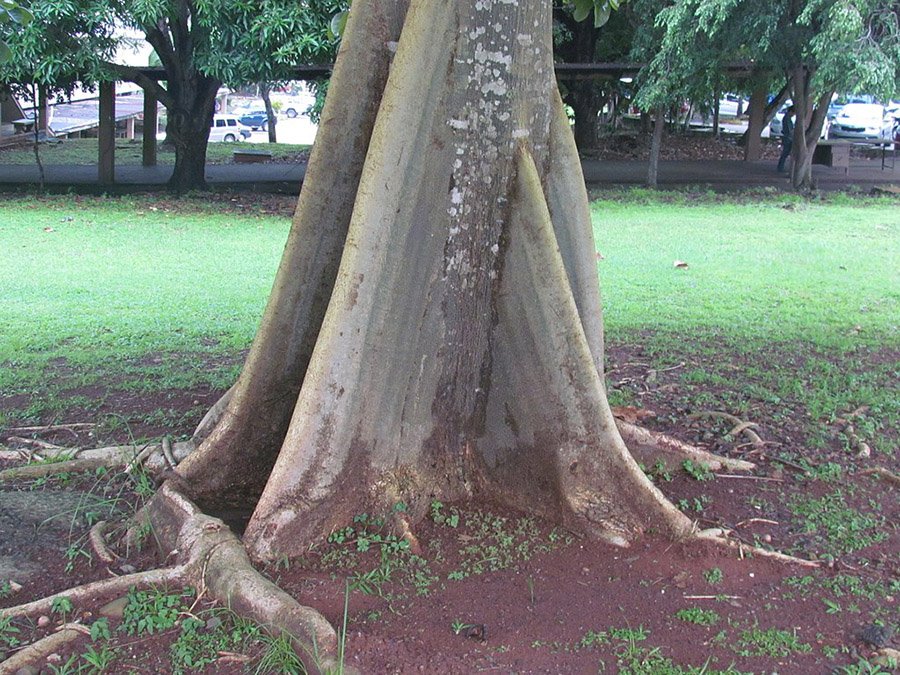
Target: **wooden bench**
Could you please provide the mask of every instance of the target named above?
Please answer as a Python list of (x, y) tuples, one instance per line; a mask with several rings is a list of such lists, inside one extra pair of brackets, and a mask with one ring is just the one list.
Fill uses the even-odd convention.
[(823, 140), (818, 143), (814, 151), (812, 163), (838, 168), (843, 168), (846, 174), (849, 174), (850, 160), (850, 148), (855, 144), (851, 141), (835, 140)]
[(273, 156), (270, 151), (260, 150), (235, 150), (233, 153), (233, 160), (235, 164), (252, 163), (264, 163), (272, 160)]

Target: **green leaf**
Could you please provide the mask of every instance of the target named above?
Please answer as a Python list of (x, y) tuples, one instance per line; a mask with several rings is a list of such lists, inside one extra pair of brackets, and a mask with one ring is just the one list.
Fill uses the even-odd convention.
[(9, 16), (17, 23), (24, 26), (30, 23), (34, 18), (31, 12), (21, 7), (13, 7), (6, 10)]
[(575, 8), (573, 14), (573, 16), (576, 21), (582, 21), (586, 19), (590, 12), (594, 7), (594, 0), (575, 0)]
[(603, 5), (595, 5), (594, 12), (594, 26), (599, 28), (607, 23), (611, 15), (612, 10), (611, 6), (611, 2), (603, 2)]
[(5, 63), (11, 60), (12, 56), (12, 52), (6, 44), (5, 42), (0, 41), (0, 63)]
[(342, 36), (345, 29), (349, 12), (345, 10), (336, 14), (333, 16), (329, 26), (329, 32), (333, 38), (338, 38)]

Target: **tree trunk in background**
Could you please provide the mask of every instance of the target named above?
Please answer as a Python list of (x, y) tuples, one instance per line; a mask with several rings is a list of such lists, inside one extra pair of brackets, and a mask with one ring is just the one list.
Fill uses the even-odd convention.
[(408, 13), (398, 0), (357, 0), (353, 4), (295, 219), (262, 325), (222, 421), (199, 449), (177, 468), (192, 494), (205, 506), (255, 503), (244, 542), (258, 561), (303, 553), (311, 543), (361, 512), (390, 513), (397, 501), (408, 505), (400, 519), (423, 518), (432, 500), (489, 499), (553, 518), (589, 536), (625, 546), (650, 527), (677, 536), (690, 532), (691, 522), (673, 507), (644, 475), (621, 441), (607, 401), (602, 373), (603, 339), (592, 224), (577, 152), (553, 75), (551, 1), (522, 3), (475, 0), (412, 0)]
[(647, 183), (649, 187), (656, 188), (658, 184), (658, 176), (659, 160), (663, 136), (665, 128), (665, 108), (661, 106), (655, 110), (653, 131), (648, 166), (648, 176)]
[(261, 97), (264, 103), (267, 119), (268, 143), (277, 143), (277, 116), (271, 101), (271, 89), (268, 85), (264, 83), (260, 85), (260, 91)]
[(714, 101), (713, 112), (713, 119), (712, 123), (713, 129), (713, 134), (714, 138), (720, 138), (720, 129), (719, 125), (720, 121), (720, 107), (719, 102), (720, 98), (720, 94), (716, 92)]
[(570, 93), (569, 100), (574, 112), (574, 124), (573, 129), (576, 145), (581, 152), (590, 151), (596, 149), (599, 136), (600, 124), (600, 117), (598, 113), (604, 102), (604, 98), (592, 80), (578, 80), (578, 87), (573, 87), (574, 83), (569, 84)]
[(812, 158), (827, 115), (827, 111), (833, 92), (829, 91), (822, 93), (816, 101), (810, 85), (814, 72), (800, 65), (791, 72), (792, 99), (796, 116), (792, 154), (791, 182), (795, 189), (805, 191), (815, 187), (812, 177)]
[(215, 98), (221, 82), (198, 74), (199, 76), (181, 81), (168, 81), (168, 90), (174, 100), (174, 106), (167, 106), (167, 140), (175, 147), (175, 165), (168, 186), (171, 191), (181, 194), (193, 190), (207, 190), (205, 173), (207, 145), (214, 114)]
[(748, 129), (745, 135), (744, 156), (744, 161), (756, 161), (760, 159), (762, 151), (762, 142), (761, 135), (765, 125), (765, 111), (767, 99), (767, 92), (765, 87), (758, 87), (753, 90), (750, 100)]
[[(574, 132), (576, 145), (581, 152), (596, 150), (600, 124), (599, 111), (606, 98), (594, 78), (580, 78), (566, 81), (567, 94), (565, 100), (574, 110)], [(573, 38), (570, 42), (560, 47), (558, 55), (566, 62), (579, 63), (590, 63), (595, 60), (596, 46), (600, 31), (591, 21), (575, 21), (566, 11), (557, 11), (556, 16), (557, 20), (561, 21), (572, 34)]]
[(767, 101), (767, 88), (761, 86), (753, 91), (750, 102), (750, 114), (748, 130), (743, 134), (739, 142), (745, 148), (744, 161), (755, 161), (760, 159), (762, 147), (761, 136), (762, 132), (770, 123), (789, 96), (791, 87), (786, 83), (771, 101)]

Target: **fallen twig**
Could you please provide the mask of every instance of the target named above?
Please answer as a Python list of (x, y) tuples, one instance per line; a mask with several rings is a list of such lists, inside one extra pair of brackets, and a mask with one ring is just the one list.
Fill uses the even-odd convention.
[(777, 482), (783, 482), (783, 479), (779, 478), (771, 477), (751, 476), (730, 474), (714, 473), (717, 478), (738, 479)]
[(730, 595), (684, 595), (682, 598), (692, 600), (718, 600), (722, 599), (735, 600), (742, 599), (742, 596)]
[(777, 521), (761, 518), (752, 518), (740, 522), (735, 525), (735, 528), (744, 526), (749, 524), (756, 523), (762, 523), (776, 525), (781, 524)]
[(9, 432), (18, 433), (24, 433), (47, 432), (61, 430), (69, 430), (94, 428), (97, 424), (93, 423), (61, 423), (59, 424), (54, 424), (38, 426), (33, 426), (11, 427), (7, 429)]

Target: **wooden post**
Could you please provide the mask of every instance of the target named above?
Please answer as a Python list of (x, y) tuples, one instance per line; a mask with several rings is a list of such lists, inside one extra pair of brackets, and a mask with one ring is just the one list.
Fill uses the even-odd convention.
[(148, 90), (144, 88), (143, 112), (142, 164), (146, 167), (157, 166), (157, 139), (158, 117), (158, 107), (156, 97)]
[(100, 184), (114, 184), (115, 178), (115, 82), (100, 82), (99, 114), (99, 130), (98, 134), (99, 142), (98, 177)]

